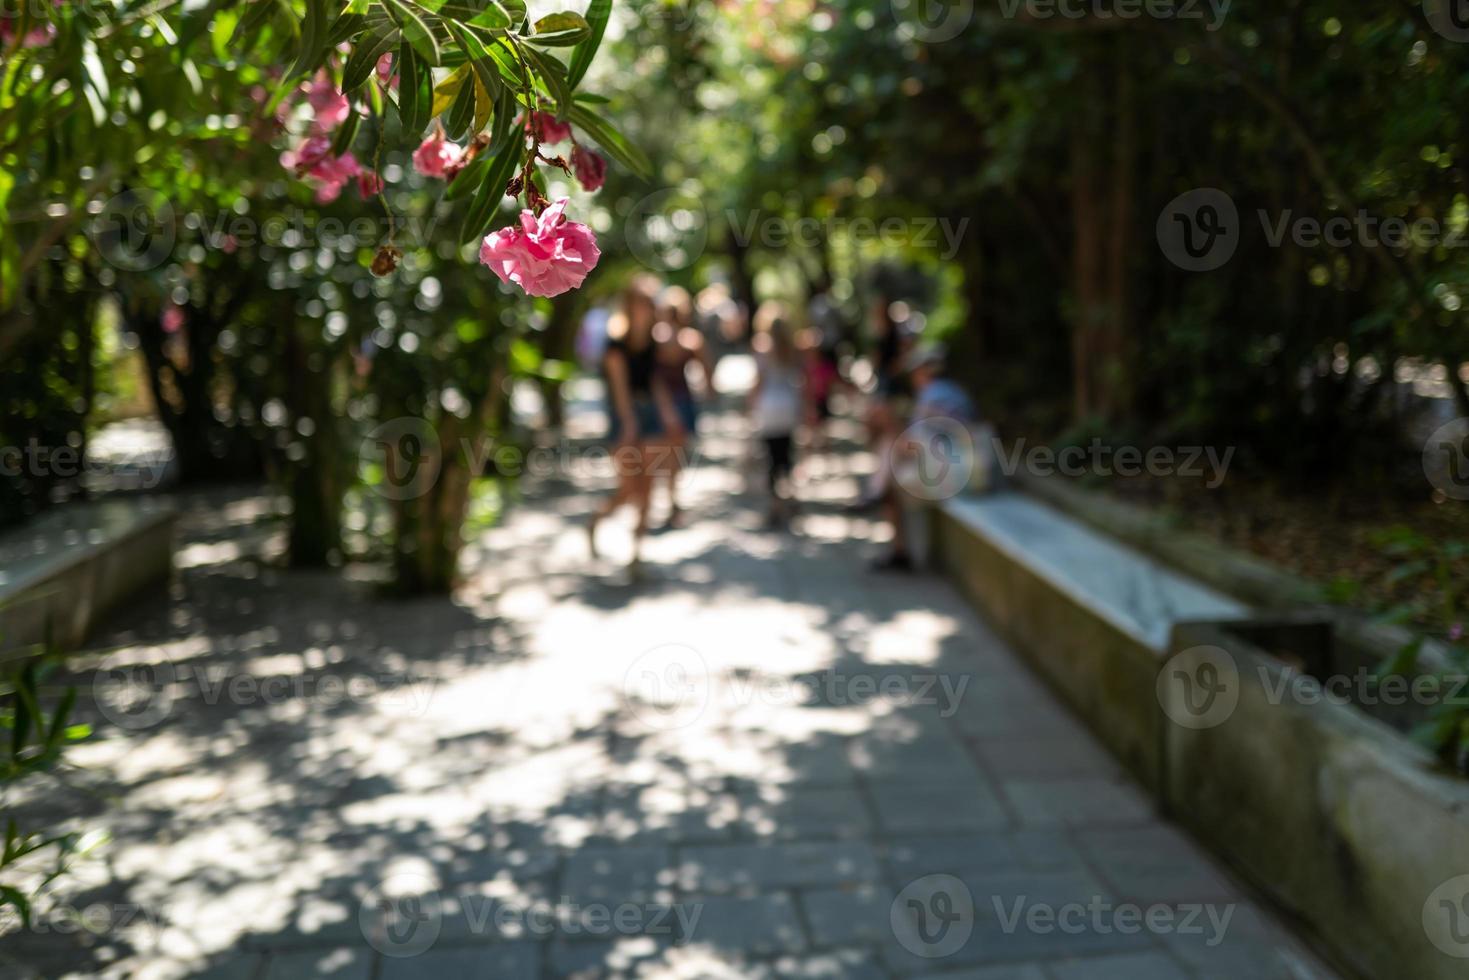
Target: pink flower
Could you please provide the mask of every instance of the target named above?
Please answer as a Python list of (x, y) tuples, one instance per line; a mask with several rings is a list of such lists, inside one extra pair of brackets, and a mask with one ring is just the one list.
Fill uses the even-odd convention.
[(314, 112), (314, 130), (318, 133), (327, 133), (334, 129), (347, 119), (351, 111), (350, 103), (346, 96), (338, 90), (335, 83), (326, 72), (321, 71), (308, 90), (307, 98)]
[(380, 193), (384, 187), (384, 183), (381, 177), (375, 170), (364, 170), (357, 177), (358, 188), (360, 196), (365, 199), (370, 198)]
[[(20, 46), (24, 48), (34, 48), (47, 46), (57, 37), (56, 26), (50, 23), (42, 23), (31, 28), (20, 41)], [(15, 36), (19, 14), (15, 15), (0, 15), (0, 46), (7, 46), (11, 44)], [(53, 6), (62, 7), (61, 0), (53, 0)]]
[(344, 184), (361, 173), (361, 168), (352, 153), (348, 152), (339, 157), (325, 156), (310, 169), (310, 176), (320, 182), (316, 195), (318, 203), (330, 203), (338, 197)]
[(552, 144), (561, 142), (571, 137), (571, 125), (558, 121), (552, 114), (541, 112), (535, 112), (532, 117), (540, 142)]
[(424, 176), (447, 179), (457, 173), (463, 166), (464, 148), (445, 139), (443, 132), (436, 128), (433, 134), (426, 138), (413, 153), (413, 163), (418, 172)]
[(281, 165), (286, 169), (295, 171), (298, 176), (311, 169), (329, 155), (332, 141), (325, 135), (317, 135), (308, 138), (294, 149), (283, 152), (280, 157)]
[(576, 177), (586, 191), (592, 192), (601, 188), (604, 184), (607, 170), (607, 164), (604, 158), (578, 145), (573, 151), (572, 162)]
[(398, 83), (397, 77), (393, 75), (393, 55), (389, 53), (381, 56), (376, 64), (376, 72), (381, 83), (396, 88)]
[(568, 200), (563, 197), (537, 217), (528, 209), (522, 211), (519, 228), (509, 226), (484, 237), (479, 259), (504, 282), (513, 282), (530, 295), (551, 297), (579, 287), (600, 259), (600, 252), (592, 232), (586, 225), (565, 219), (564, 212)]
[(177, 333), (185, 324), (185, 315), (183, 309), (176, 304), (169, 303), (162, 312), (160, 319), (160, 324), (164, 332), (170, 334)]

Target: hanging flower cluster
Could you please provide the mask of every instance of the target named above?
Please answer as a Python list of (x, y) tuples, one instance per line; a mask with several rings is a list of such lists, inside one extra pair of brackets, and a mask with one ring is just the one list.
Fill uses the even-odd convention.
[[(282, 153), (280, 159), (281, 165), (299, 178), (310, 179), (315, 185), (317, 203), (326, 204), (336, 200), (347, 183), (355, 178), (360, 195), (365, 199), (380, 193), (384, 182), (375, 171), (363, 168), (349, 150), (338, 155), (332, 153), (332, 134), (349, 119), (353, 111), (349, 100), (340, 90), (329, 72), (323, 68), (306, 87), (306, 100), (312, 111), (311, 134), (295, 147)], [(380, 63), (378, 67), (380, 77), (382, 68)]]

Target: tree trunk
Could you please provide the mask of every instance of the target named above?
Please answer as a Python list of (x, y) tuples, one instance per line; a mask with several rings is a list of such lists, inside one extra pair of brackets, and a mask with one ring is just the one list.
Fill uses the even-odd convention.
[(295, 433), (305, 447), (302, 458), (288, 463), (288, 489), (293, 505), (288, 541), (290, 564), (295, 567), (325, 567), (338, 561), (342, 552), (341, 519), (343, 489), (338, 470), (336, 428), (331, 403), (331, 372), (325, 363), (313, 363), (313, 358), (323, 358), (321, 353), (308, 351), (301, 341), (295, 323), (286, 327), (286, 358), (289, 381), (287, 396), (292, 402), (290, 416), (293, 420), (309, 419), (308, 434)]
[(1108, 243), (1106, 255), (1106, 290), (1105, 317), (1098, 325), (1099, 343), (1095, 377), (1097, 412), (1105, 420), (1114, 421), (1129, 414), (1133, 406), (1133, 379), (1134, 351), (1131, 342), (1131, 319), (1128, 259), (1133, 253), (1135, 167), (1137, 151), (1135, 91), (1131, 71), (1118, 50), (1116, 98), (1117, 113), (1112, 164)]
[(1076, 125), (1072, 131), (1071, 146), (1073, 246), (1072, 267), (1073, 292), (1072, 361), (1073, 413), (1075, 421), (1082, 422), (1095, 414), (1098, 406), (1093, 382), (1098, 343), (1097, 337), (1099, 313), (1104, 307), (1101, 274), (1102, 231), (1097, 204), (1098, 191), (1093, 136), (1084, 125)]

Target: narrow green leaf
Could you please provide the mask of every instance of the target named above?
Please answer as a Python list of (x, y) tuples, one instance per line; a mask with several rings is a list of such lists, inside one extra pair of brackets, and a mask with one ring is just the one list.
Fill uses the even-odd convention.
[(521, 46), (524, 55), (534, 74), (558, 105), (558, 115), (565, 115), (572, 103), (571, 88), (567, 83), (566, 68), (561, 62), (538, 51), (534, 47)]
[(431, 117), (436, 117), (449, 109), (472, 70), (469, 64), (465, 63), (436, 85), (433, 91), (433, 101), (431, 111)]
[(495, 160), (495, 154), (481, 152), (470, 164), (460, 171), (448, 185), (443, 195), (445, 200), (454, 201), (471, 195), (480, 185)]
[(432, 91), (430, 86), (431, 76), (426, 65), (423, 65), (413, 46), (405, 40), (401, 46), (395, 64), (399, 75), (398, 104), (400, 119), (404, 134), (416, 138), (427, 125), (427, 111), (431, 107)]
[(287, 75), (288, 79), (302, 76), (314, 70), (321, 62), (325, 55), (329, 30), (329, 17), (328, 0), (307, 0), (306, 15), (302, 22), (301, 38), (297, 57)]
[(533, 43), (544, 46), (572, 46), (590, 37), (591, 31), (589, 23), (582, 15), (572, 12), (557, 12), (541, 18), (535, 23), (535, 33), (527, 39)]
[(466, 214), (461, 232), (461, 242), (468, 243), (484, 235), (489, 224), (505, 195), (505, 187), (520, 159), (521, 147), (512, 140), (496, 155), (477, 189)]
[(616, 160), (644, 179), (652, 177), (653, 165), (644, 152), (633, 144), (610, 123), (603, 119), (584, 104), (574, 103), (566, 116), (572, 124), (583, 130)]
[(334, 134), (331, 151), (334, 156), (340, 156), (349, 150), (359, 130), (361, 119), (361, 115), (354, 109)]
[(440, 63), (441, 53), (437, 39), (410, 0), (383, 0), (386, 6), (405, 38), (415, 49), (428, 65), (436, 66)]
[(390, 52), (398, 43), (402, 36), (400, 31), (393, 28), (381, 33), (379, 28), (370, 28), (370, 33), (362, 37), (354, 46), (343, 73), (342, 91), (349, 93), (362, 86), (372, 74), (381, 56)]
[(593, 61), (603, 38), (610, 16), (612, 0), (590, 0), (585, 17), (590, 29), (590, 35), (578, 44), (572, 54), (568, 71), (568, 86), (575, 89), (585, 76)]
[(490, 121), (493, 115), (495, 103), (495, 98), (485, 88), (479, 77), (477, 75), (474, 83), (475, 89), (475, 114), (473, 126), (473, 131), (477, 134), (483, 131)]
[(495, 31), (502, 31), (509, 30), (513, 25), (512, 17), (508, 11), (495, 0), (491, 0), (483, 11), (463, 22), (468, 26)]
[(473, 119), (476, 86), (472, 84), (462, 84), (449, 111), (443, 118), (446, 131), (451, 138), (459, 139), (467, 132)]

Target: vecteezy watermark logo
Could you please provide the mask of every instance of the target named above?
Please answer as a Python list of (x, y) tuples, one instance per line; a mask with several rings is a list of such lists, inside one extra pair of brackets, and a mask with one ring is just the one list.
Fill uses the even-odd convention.
[(1205, 945), (1211, 949), (1223, 942), (1236, 908), (1235, 904), (1217, 905), (1196, 903), (1139, 905), (1132, 903), (1115, 904), (1097, 895), (1088, 901), (1057, 904), (1031, 901), (1028, 896), (1019, 895), (1008, 901), (997, 895), (992, 897), (992, 903), (1001, 931), (1008, 935), (1021, 931), (1035, 935), (1050, 935), (1058, 932), (1068, 935), (1134, 935), (1145, 932), (1155, 935), (1203, 936)]
[(430, 949), (439, 938), (443, 922), (443, 903), (433, 881), (424, 875), (412, 872), (403, 872), (389, 876), (364, 897), (359, 907), (358, 920), (363, 936), (374, 949), (387, 956), (398, 958), (416, 956)]
[(908, 884), (896, 896), (890, 908), (890, 924), (896, 938), (905, 949), (918, 956), (932, 959), (950, 956), (963, 948), (971, 936), (975, 922), (975, 908), (972, 894), (966, 884), (958, 878), (947, 874), (935, 874), (922, 877)]
[(1424, 0), (1423, 7), (1428, 22), (1434, 31), (1449, 40), (1458, 43), (1469, 41), (1469, 0)]
[(638, 261), (653, 271), (670, 272), (687, 268), (702, 256), (708, 244), (709, 232), (709, 215), (702, 201), (696, 194), (674, 187), (653, 192), (632, 205), (625, 216), (624, 235), (629, 250)]
[(1198, 730), (1212, 728), (1225, 723), (1238, 705), (1241, 685), (1237, 666), (1231, 654), (1220, 647), (1198, 646), (1183, 651), (1173, 656), (1163, 666), (1156, 680), (1156, 694), (1166, 716), (1181, 727)]
[(1448, 956), (1461, 959), (1469, 959), (1469, 875), (1460, 875), (1444, 882), (1430, 894), (1422, 909), (1422, 923), (1425, 933), (1433, 945)]
[(894, 444), (891, 463), (894, 478), (905, 491), (918, 499), (936, 501), (949, 499), (969, 487), (976, 471), (976, 449), (974, 439), (967, 426), (951, 418), (936, 417), (917, 421), (906, 429)]
[(898, 24), (898, 34), (906, 40), (928, 43), (941, 43), (958, 37), (972, 22), (974, 14), (974, 0), (891, 0), (891, 6)]
[(1457, 418), (1438, 428), (1426, 441), (1422, 455), (1423, 471), (1430, 484), (1450, 499), (1469, 500), (1469, 418)]
[(748, 247), (753, 243), (766, 249), (779, 250), (795, 245), (812, 248), (820, 247), (828, 240), (845, 239), (855, 244), (869, 242), (894, 250), (902, 249), (932, 251), (943, 261), (952, 260), (958, 253), (970, 223), (969, 217), (954, 219), (944, 216), (905, 217), (889, 216), (880, 220), (866, 217), (808, 216), (793, 218), (782, 215), (768, 215), (758, 209), (742, 213), (735, 209), (726, 209), (723, 216), (728, 225), (730, 240), (740, 247)]
[(703, 713), (710, 701), (711, 685), (707, 663), (697, 650), (680, 644), (666, 644), (646, 651), (638, 657), (624, 674), (622, 697), (633, 714), (644, 724), (657, 731), (670, 731), (682, 728), (695, 722)]
[(1212, 19), (1204, 25), (1205, 31), (1214, 32), (1222, 28), (1233, 0), (1125, 0), (1000, 0), (1001, 13), (1007, 19), (1014, 19), (1023, 6), (1026, 20), (1045, 20), (1058, 18), (1076, 21), (1089, 18), (1098, 21), (1136, 20), (1145, 17), (1158, 20), (1200, 21), (1212, 13)]
[(392, 501), (414, 499), (427, 493), (437, 480), (442, 464), (442, 449), (436, 430), (426, 419), (412, 417), (399, 417), (380, 424), (369, 433), (359, 448), (359, 470), (365, 481), (380, 495)]
[(120, 651), (105, 658), (93, 675), (92, 689), (95, 703), (103, 716), (118, 727), (133, 730), (140, 730), (156, 725), (170, 714), (173, 706), (173, 689), (178, 676), (174, 666), (167, 658), (149, 662), (128, 661), (124, 652)]
[(167, 260), (176, 242), (177, 230), (174, 210), (170, 202), (160, 194), (144, 189), (129, 189), (105, 202), (90, 224), (90, 235), (97, 250), (104, 260), (123, 271), (140, 272), (156, 268)]
[(1238, 248), (1241, 230), (1238, 210), (1229, 195), (1217, 188), (1198, 188), (1179, 195), (1162, 210), (1156, 225), (1157, 239), (1164, 254), (1173, 264), (1187, 271), (1200, 272), (1216, 270), (1226, 264)]

